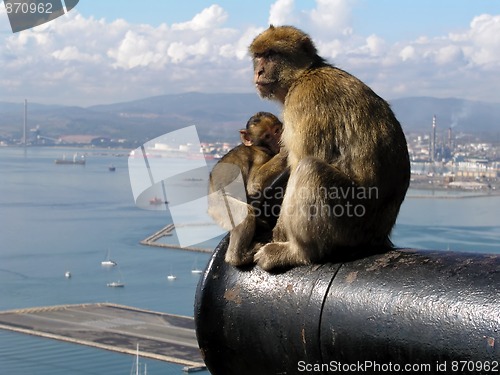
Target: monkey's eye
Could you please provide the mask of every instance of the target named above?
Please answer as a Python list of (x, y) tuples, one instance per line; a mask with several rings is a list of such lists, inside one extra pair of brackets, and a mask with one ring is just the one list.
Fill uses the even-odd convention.
[(264, 57), (268, 58), (272, 58), (278, 55), (278, 52), (274, 50), (271, 49), (269, 50), (264, 53)]
[(256, 57), (260, 58), (271, 59), (274, 57), (278, 56), (280, 54), (276, 51), (271, 49), (269, 50), (265, 50), (267, 51), (257, 54), (256, 53)]

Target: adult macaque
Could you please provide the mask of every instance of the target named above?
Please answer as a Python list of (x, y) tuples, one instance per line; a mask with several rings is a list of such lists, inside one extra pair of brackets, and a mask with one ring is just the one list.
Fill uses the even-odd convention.
[(279, 218), (273, 233), (273, 241), (260, 248), (255, 255), (255, 262), (265, 270), (322, 262), (343, 257), (348, 253), (363, 246), (368, 250), (390, 246), (389, 236), (394, 225), (409, 184), (410, 170), (406, 140), (400, 125), (388, 104), (361, 81), (348, 73), (329, 64), (317, 54), (315, 45), (307, 34), (291, 26), (270, 27), (255, 38), (249, 48), (253, 60), (255, 85), (261, 97), (272, 99), (282, 103), (284, 128), (281, 141), (287, 152), (290, 174)]
[[(261, 204), (264, 199), (264, 190), (278, 183), (284, 188), (285, 182), (275, 181), (277, 176), (286, 169), (286, 158), (280, 157), (270, 160), (280, 152), (280, 141), (283, 123), (274, 115), (267, 112), (259, 112), (251, 117), (248, 121), (245, 129), (239, 130), (242, 143), (230, 151), (216, 164), (211, 173), (209, 192), (209, 213), (217, 223), (227, 230), (231, 230), (229, 246), (225, 258), (228, 263), (237, 266), (253, 263), (253, 251), (250, 246), (258, 224), (267, 229), (274, 226), (277, 216), (273, 214), (276, 210), (269, 205), (269, 212), (263, 212)], [(242, 182), (231, 185), (238, 177), (241, 172)], [(271, 204), (280, 204), (281, 200), (277, 203), (273, 200)], [(251, 204), (247, 203), (248, 199), (252, 200)], [(240, 189), (244, 184), (245, 189)]]

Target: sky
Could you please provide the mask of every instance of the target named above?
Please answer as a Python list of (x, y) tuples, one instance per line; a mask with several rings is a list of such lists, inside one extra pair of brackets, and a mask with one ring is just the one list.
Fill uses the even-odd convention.
[(122, 102), (159, 95), (194, 91), (210, 93), (253, 93), (251, 62), (247, 49), (253, 38), (271, 24), (277, 25), (290, 24), (302, 29), (312, 37), (321, 55), (334, 65), (355, 75), (386, 100), (414, 96), (451, 97), (500, 103), (500, 0), (273, 0), (238, 1), (234, 0), (153, 0), (140, 2), (128, 0), (81, 0), (74, 9), (55, 20), (28, 30), (12, 33), (4, 5), (0, 5), (0, 101), (21, 102), (25, 99), (36, 103), (84, 106)]

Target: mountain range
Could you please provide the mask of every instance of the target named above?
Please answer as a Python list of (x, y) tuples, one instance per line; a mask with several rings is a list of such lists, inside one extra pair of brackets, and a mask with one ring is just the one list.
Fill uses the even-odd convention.
[[(196, 125), (201, 141), (235, 141), (239, 138), (238, 129), (243, 128), (251, 115), (259, 111), (268, 111), (280, 114), (280, 107), (273, 102), (261, 99), (255, 94), (218, 94), (184, 93), (158, 96), (127, 102), (87, 107), (48, 105), (28, 103), (28, 128), (39, 126), (41, 132), (44, 136), (56, 138), (62, 135), (93, 135), (102, 137), (132, 139), (143, 142), (184, 126)], [(409, 97), (389, 101), (392, 108), (406, 133), (424, 132), (430, 133), (432, 124), (432, 118), (435, 114), (438, 130), (444, 131), (451, 127), (456, 133), (489, 134), (500, 134), (500, 104), (467, 100), (455, 98)], [(23, 121), (24, 103), (16, 103), (0, 102), (0, 136), (21, 138)]]

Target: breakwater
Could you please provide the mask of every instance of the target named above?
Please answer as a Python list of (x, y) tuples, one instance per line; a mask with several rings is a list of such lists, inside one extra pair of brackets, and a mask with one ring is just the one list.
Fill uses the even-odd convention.
[(140, 344), (140, 356), (153, 359), (179, 364), (186, 366), (186, 371), (204, 368), (204, 364), (199, 351), (194, 328), (194, 321), (191, 317), (169, 314), (109, 303), (95, 303), (93, 304), (62, 305), (27, 308), (0, 312), (0, 329), (38, 336), (134, 355), (136, 354), (136, 344)]
[[(210, 253), (212, 252), (212, 249), (197, 247), (183, 247), (178, 245), (159, 242), (157, 241), (160, 239), (167, 236), (172, 236), (172, 232), (176, 229), (174, 224), (169, 224), (139, 242), (143, 245), (173, 249), (189, 251), (195, 252)], [(199, 226), (200, 224), (196, 225), (191, 226)], [(209, 225), (208, 223), (204, 225)]]

